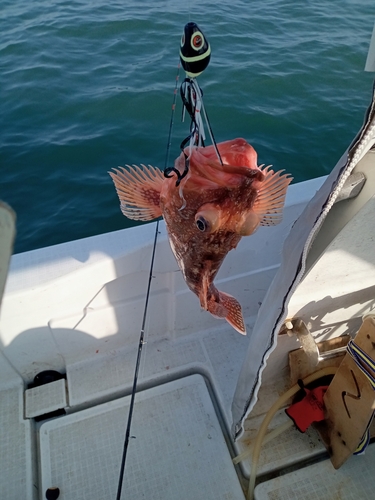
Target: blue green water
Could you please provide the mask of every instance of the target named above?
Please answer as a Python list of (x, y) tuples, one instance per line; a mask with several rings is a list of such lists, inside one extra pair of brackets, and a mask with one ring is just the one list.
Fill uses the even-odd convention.
[[(257, 150), (260, 163), (273, 164), (276, 169), (286, 169), (298, 181), (327, 174), (342, 154), (361, 125), (371, 94), (373, 75), (363, 71), (375, 16), (375, 4), (370, 0), (242, 0), (202, 1), (76, 0), (2, 0), (0, 11), (0, 197), (14, 208), (18, 215), (15, 252), (20, 252), (118, 229), (135, 224), (122, 216), (108, 170), (126, 163), (144, 163), (164, 167), (180, 40), (183, 27), (188, 21), (197, 21), (211, 43), (212, 57), (209, 67), (198, 79), (204, 93), (204, 101), (217, 142), (237, 137), (245, 137)], [(188, 122), (180, 123), (181, 106), (178, 100), (171, 149), (171, 161), (179, 154), (179, 144), (188, 133)]]

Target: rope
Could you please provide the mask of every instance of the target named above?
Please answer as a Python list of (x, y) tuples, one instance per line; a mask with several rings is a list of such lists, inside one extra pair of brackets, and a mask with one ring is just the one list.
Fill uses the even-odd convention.
[[(370, 383), (373, 389), (375, 390), (375, 379), (373, 375), (366, 370), (368, 369), (375, 372), (375, 363), (373, 359), (366, 353), (352, 340), (350, 340), (347, 346), (347, 351), (354, 361), (362, 373), (366, 376)], [(371, 424), (374, 417), (374, 411), (369, 421), (364, 434), (361, 440), (353, 454), (358, 455), (363, 454), (370, 440), (369, 428)]]
[(366, 353), (352, 340), (350, 340), (347, 346), (347, 351), (353, 359), (358, 367), (362, 372), (368, 379), (373, 389), (375, 390), (375, 377), (371, 375), (372, 374), (367, 371), (366, 366), (370, 371), (375, 371), (375, 361)]

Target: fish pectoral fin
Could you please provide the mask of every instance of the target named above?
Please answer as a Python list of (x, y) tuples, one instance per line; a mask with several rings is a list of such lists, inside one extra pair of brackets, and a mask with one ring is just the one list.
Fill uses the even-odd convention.
[(264, 226), (275, 225), (281, 222), (282, 218), (282, 211), (288, 186), (293, 179), (289, 174), (284, 174), (282, 170), (275, 173), (271, 168), (271, 166), (267, 166), (262, 171), (265, 177), (264, 178), (259, 189), (258, 194), (253, 206), (253, 211), (259, 216), (260, 224)]
[(134, 165), (132, 166), (126, 165), (127, 169), (120, 167), (109, 173), (114, 183), (120, 202), (121, 210), (124, 215), (130, 219), (147, 221), (162, 216), (162, 211), (160, 207), (160, 194), (164, 180), (164, 174), (158, 169), (150, 166), (141, 165), (141, 167)]
[(240, 303), (232, 296), (224, 292), (219, 291), (219, 302), (212, 300), (208, 302), (208, 311), (215, 316), (219, 318), (225, 318), (228, 323), (237, 331), (242, 335), (246, 335), (246, 329), (242, 313), (242, 309)]

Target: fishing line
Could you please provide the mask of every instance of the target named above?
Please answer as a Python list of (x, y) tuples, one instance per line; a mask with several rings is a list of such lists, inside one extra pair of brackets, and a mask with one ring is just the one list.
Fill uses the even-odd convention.
[[(180, 143), (180, 148), (185, 157), (185, 167), (182, 173), (174, 167), (167, 167), (167, 161), (164, 170), (164, 176), (168, 178), (172, 177), (173, 172), (177, 176), (176, 187), (178, 187), (189, 171), (189, 160), (194, 146), (205, 146), (205, 140), (204, 127), (201, 110), (203, 113), (212, 143), (219, 161), (223, 166), (223, 163), (212, 129), (208, 116), (203, 103), (203, 93), (198, 84), (195, 78), (186, 77), (182, 83), (180, 89), (180, 94), (183, 105), (182, 112), (182, 121), (184, 121), (185, 111), (187, 111), (191, 119), (190, 130), (190, 134)], [(174, 103), (172, 107), (172, 113), (170, 131), (171, 132), (173, 123), (177, 90), (177, 78), (176, 83), (174, 99)], [(184, 153), (187, 146), (189, 149), (189, 154)], [(167, 148), (169, 159), (169, 153), (170, 139)]]
[[(181, 144), (181, 148), (185, 156), (185, 169), (182, 174), (174, 167), (168, 167), (172, 133), (173, 127), (180, 67), (180, 63), (178, 63), (169, 129), (164, 170), (164, 177), (172, 177), (172, 172), (177, 175), (176, 187), (180, 184), (181, 180), (189, 174), (189, 158), (184, 151), (185, 145), (190, 141), (190, 154), (194, 145), (199, 146), (204, 146), (204, 126), (200, 112), (202, 108), (211, 139), (220, 162), (223, 164), (202, 99), (203, 93), (195, 79), (196, 78), (185, 78), (180, 90), (183, 103), (191, 118), (190, 134)], [(120, 469), (116, 500), (121, 500), (121, 495), (124, 476), (127, 453), (129, 445), (131, 424), (132, 420), (143, 346), (147, 343), (144, 341), (147, 313), (151, 286), (158, 233), (159, 233), (159, 219), (156, 224), (147, 289), (139, 341), (131, 395)], [(199, 73), (207, 66), (210, 56), (210, 49), (208, 45), (207, 51), (202, 55), (205, 60), (203, 67)], [(203, 35), (199, 31), (198, 42), (203, 42)], [(194, 23), (190, 23), (194, 27), (198, 28)]]
[(214, 147), (219, 160), (222, 166), (223, 164), (223, 163), (217, 144), (213, 134), (212, 128), (207, 114), (202, 99), (202, 108), (204, 116), (206, 120), (207, 126), (212, 143)]
[(176, 105), (176, 101), (178, 88), (179, 77), (180, 67), (180, 63), (179, 61), (177, 68), (177, 72), (175, 82), (174, 95), (173, 99), (171, 117), (169, 129), (167, 146), (166, 151), (166, 155), (164, 169), (164, 173), (167, 169), (168, 171), (167, 167), (169, 160), (171, 141), (172, 132), (174, 123), (174, 118)]
[[(205, 70), (209, 63), (211, 56), (211, 48), (209, 42), (195, 22), (190, 22), (185, 25), (181, 39), (180, 50), (180, 61), (186, 73), (186, 76), (180, 87), (180, 93), (183, 105), (182, 112), (182, 120), (183, 122), (186, 110), (191, 117), (190, 134), (181, 142), (180, 147), (185, 159), (184, 171), (181, 173), (180, 162), (179, 168), (173, 167), (167, 167), (164, 171), (164, 177), (171, 178), (173, 173), (177, 175), (176, 187), (178, 187), (183, 179), (188, 175), (190, 166), (190, 159), (195, 147), (205, 147), (205, 130), (203, 118), (205, 118), (213, 146), (220, 163), (223, 164), (221, 156), (212, 131), (208, 116), (203, 104), (203, 93), (195, 79)], [(188, 6), (190, 9), (190, 2)]]
[(204, 141), (205, 141), (204, 128), (201, 111), (203, 112), (203, 116), (206, 121), (207, 128), (213, 145), (218, 158), (221, 164), (223, 163), (212, 129), (203, 101), (203, 92), (199, 86), (195, 78), (185, 78), (180, 89), (181, 98), (183, 103), (183, 118), (185, 110), (190, 114), (191, 122), (190, 135), (181, 143), (180, 147), (183, 152), (186, 145), (190, 142), (190, 150), (193, 144), (197, 146), (205, 146)]
[[(119, 477), (116, 500), (120, 500), (122, 490), (125, 468), (127, 453), (129, 445), (131, 424), (133, 415), (134, 405), (141, 359), (142, 351), (143, 347), (146, 343), (144, 339), (147, 314), (153, 271), (156, 248), (158, 233), (159, 235), (159, 220), (157, 220), (156, 224), (149, 275), (144, 310), (139, 340), (137, 356), (133, 380), (132, 390), (127, 423), (123, 448)], [(171, 143), (171, 137), (173, 128), (176, 99), (179, 75), (180, 64), (178, 64), (172, 109), (166, 152), (165, 167), (168, 163)]]

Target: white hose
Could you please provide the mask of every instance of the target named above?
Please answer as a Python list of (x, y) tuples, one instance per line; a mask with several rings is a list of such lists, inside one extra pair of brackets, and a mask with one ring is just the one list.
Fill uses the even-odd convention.
[[(257, 468), (262, 444), (264, 440), (269, 425), (275, 414), (289, 399), (301, 389), (300, 385), (296, 384), (287, 391), (275, 402), (267, 413), (260, 427), (259, 431), (255, 440), (253, 450), (250, 476), (248, 489), (247, 500), (254, 500), (254, 492)], [(303, 383), (305, 386), (318, 379), (328, 375), (334, 375), (338, 368), (336, 367), (326, 367), (310, 375), (303, 379)]]
[[(274, 439), (281, 434), (286, 431), (294, 425), (294, 423), (290, 418), (286, 422), (277, 427), (271, 431), (265, 436), (262, 444), (264, 445)], [(248, 458), (252, 454), (254, 446), (254, 442), (240, 454), (233, 458), (232, 460), (235, 465)]]

